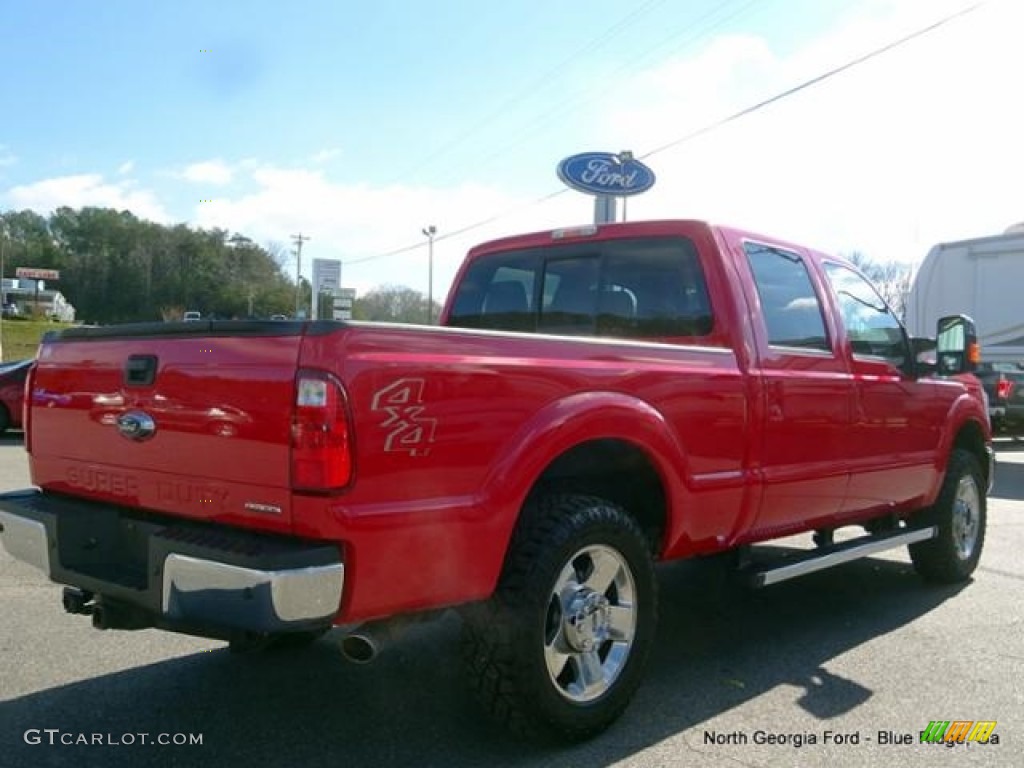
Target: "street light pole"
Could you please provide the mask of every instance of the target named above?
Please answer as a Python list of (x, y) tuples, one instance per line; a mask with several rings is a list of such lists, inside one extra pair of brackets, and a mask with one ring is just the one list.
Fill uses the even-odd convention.
[(428, 324), (433, 324), (433, 250), (434, 240), (437, 230), (435, 225), (429, 225), (421, 230), (424, 235), (428, 238), (428, 305), (427, 310)]
[(300, 233), (291, 237), (296, 244), (297, 270), (295, 306), (295, 318), (299, 319), (301, 296), (301, 260), (302, 246), (304, 242), (309, 240), (310, 238)]

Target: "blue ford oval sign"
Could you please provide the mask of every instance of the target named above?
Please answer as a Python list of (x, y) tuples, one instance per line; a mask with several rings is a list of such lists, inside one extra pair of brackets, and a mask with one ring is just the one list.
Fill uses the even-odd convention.
[(639, 194), (650, 189), (655, 184), (655, 174), (651, 169), (627, 153), (588, 152), (567, 157), (560, 162), (557, 170), (559, 178), (570, 187), (589, 194), (619, 197)]

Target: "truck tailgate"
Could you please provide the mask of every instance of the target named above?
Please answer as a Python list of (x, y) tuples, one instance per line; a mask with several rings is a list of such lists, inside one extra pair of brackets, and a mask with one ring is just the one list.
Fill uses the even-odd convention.
[(91, 330), (80, 337), (66, 333), (41, 347), (30, 395), (30, 449), (33, 482), (42, 489), (201, 519), (283, 531), (291, 528), (290, 433), (296, 366), (302, 339), (302, 323), (212, 323), (166, 324)]

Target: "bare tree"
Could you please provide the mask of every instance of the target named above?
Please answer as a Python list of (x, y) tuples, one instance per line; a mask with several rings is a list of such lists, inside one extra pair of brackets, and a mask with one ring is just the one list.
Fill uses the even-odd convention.
[(270, 256), (281, 272), (287, 275), (292, 257), (291, 252), (283, 243), (273, 240), (269, 240), (264, 244), (263, 248)]
[(911, 265), (896, 261), (878, 262), (872, 260), (861, 252), (856, 251), (844, 256), (872, 281), (881, 296), (898, 317), (904, 318), (907, 300), (913, 281), (913, 270)]

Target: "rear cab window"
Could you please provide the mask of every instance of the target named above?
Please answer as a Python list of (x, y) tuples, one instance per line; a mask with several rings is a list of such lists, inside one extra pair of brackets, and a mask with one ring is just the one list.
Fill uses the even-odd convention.
[(695, 245), (686, 237), (612, 239), (495, 253), (481, 256), (469, 266), (457, 290), (448, 324), (456, 327), (657, 340), (702, 339), (711, 335), (715, 322), (707, 285)]

